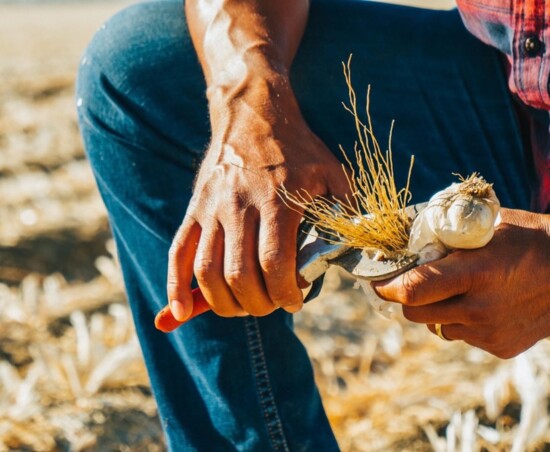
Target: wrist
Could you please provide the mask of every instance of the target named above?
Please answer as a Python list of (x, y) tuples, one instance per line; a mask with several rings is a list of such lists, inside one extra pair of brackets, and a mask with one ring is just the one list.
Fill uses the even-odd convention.
[(214, 85), (209, 87), (207, 92), (212, 130), (216, 130), (218, 124), (225, 124), (246, 118), (252, 121), (261, 118), (266, 125), (274, 126), (281, 120), (287, 122), (302, 117), (287, 75), (274, 71), (257, 71), (250, 73), (237, 84), (229, 86), (225, 85)]
[(223, 69), (219, 69), (216, 73), (209, 78), (206, 94), (210, 104), (221, 105), (228, 103), (241, 94), (255, 88), (262, 88), (264, 84), (274, 90), (283, 89), (290, 86), (287, 67), (277, 58), (269, 55), (267, 50), (255, 48), (247, 51), (242, 56), (238, 56), (228, 59)]

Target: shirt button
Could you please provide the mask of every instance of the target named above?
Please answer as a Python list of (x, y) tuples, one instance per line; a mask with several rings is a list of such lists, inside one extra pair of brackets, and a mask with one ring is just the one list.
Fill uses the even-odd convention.
[(543, 46), (541, 41), (540, 40), (537, 36), (530, 36), (525, 39), (524, 44), (524, 49), (527, 55), (532, 57), (538, 55), (540, 52)]

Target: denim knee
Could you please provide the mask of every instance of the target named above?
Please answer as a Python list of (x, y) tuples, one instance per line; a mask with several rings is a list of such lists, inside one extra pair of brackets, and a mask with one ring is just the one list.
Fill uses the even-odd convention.
[[(181, 33), (186, 31), (182, 4), (178, 2), (157, 2), (153, 1), (129, 6), (116, 14), (101, 26), (86, 49), (82, 59), (78, 75), (78, 94), (82, 97), (89, 95), (88, 89), (99, 82), (98, 77), (106, 77), (109, 82), (120, 90), (138, 85), (144, 81), (143, 77), (150, 79), (149, 74), (153, 68), (159, 64), (159, 55), (156, 51), (170, 47), (166, 41), (179, 39)], [(185, 46), (185, 41), (179, 41), (179, 46)]]
[(115, 15), (99, 29), (84, 53), (79, 70), (77, 85), (77, 103), (81, 129), (85, 123), (92, 126), (97, 131), (108, 133), (118, 139), (151, 150), (161, 150), (172, 155), (187, 154), (195, 163), (199, 160), (209, 139), (209, 127), (204, 78), (185, 23), (183, 3), (171, 1), (151, 1), (130, 6)]

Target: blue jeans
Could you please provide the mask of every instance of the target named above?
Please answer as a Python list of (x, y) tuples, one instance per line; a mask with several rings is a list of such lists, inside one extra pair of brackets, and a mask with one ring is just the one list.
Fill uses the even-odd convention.
[[(116, 15), (97, 33), (86, 52), (78, 77), (79, 119), (86, 149), (107, 209), (122, 265), (128, 297), (166, 437), (170, 450), (329, 451), (338, 449), (314, 382), (312, 368), (303, 345), (294, 334), (292, 317), (281, 310), (267, 317), (223, 319), (209, 312), (168, 335), (154, 329), (153, 316), (167, 303), (165, 292), (168, 248), (189, 202), (195, 172), (209, 141), (209, 126), (203, 77), (188, 34), (181, 2), (166, 1), (137, 4)], [(384, 144), (392, 118), (396, 120), (393, 147), (398, 183), (404, 183), (411, 152), (416, 156), (412, 185), (415, 202), (422, 201), (454, 180), (453, 172), (465, 175), (477, 170), (493, 183), (504, 206), (528, 207), (527, 167), (517, 123), (498, 54), (473, 39), (465, 30), (456, 11), (432, 11), (353, 0), (313, 0), (309, 24), (290, 75), (304, 115), (313, 130), (338, 154), (338, 144), (352, 151), (355, 134), (352, 118), (340, 105), (348, 98), (340, 63), (353, 53), (352, 72), (354, 85), (361, 98), (368, 84), (372, 84), (372, 113), (378, 138)]]

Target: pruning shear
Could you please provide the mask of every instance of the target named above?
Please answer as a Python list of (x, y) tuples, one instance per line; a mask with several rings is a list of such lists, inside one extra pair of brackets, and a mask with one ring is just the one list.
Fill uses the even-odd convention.
[[(414, 267), (418, 259), (416, 255), (406, 256), (396, 261), (378, 259), (375, 252), (358, 248), (353, 248), (343, 244), (331, 242), (326, 234), (320, 233), (315, 234), (312, 225), (304, 221), (300, 225), (297, 242), (298, 249), (297, 260), (297, 268), (299, 273), (307, 282), (311, 283), (311, 287), (304, 300), (305, 303), (317, 297), (321, 290), (326, 272), (330, 266), (341, 267), (357, 279), (376, 281), (392, 278)], [(171, 332), (181, 325), (211, 309), (200, 288), (192, 289), (193, 301), (193, 310), (188, 319), (182, 323), (174, 318), (168, 305), (163, 308), (157, 315), (155, 319), (156, 328), (164, 332)], [(406, 207), (406, 211), (409, 217), (413, 220), (428, 203), (422, 203)]]

